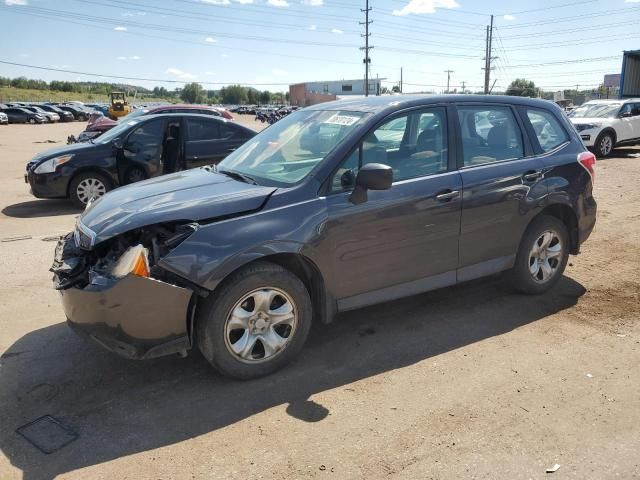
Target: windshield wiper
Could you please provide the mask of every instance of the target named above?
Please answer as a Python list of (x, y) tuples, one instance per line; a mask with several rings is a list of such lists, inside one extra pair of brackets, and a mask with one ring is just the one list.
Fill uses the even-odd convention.
[(259, 185), (251, 176), (232, 170), (221, 170), (216, 168), (214, 171), (228, 176), (237, 180), (239, 180), (245, 183), (253, 184), (254, 185)]

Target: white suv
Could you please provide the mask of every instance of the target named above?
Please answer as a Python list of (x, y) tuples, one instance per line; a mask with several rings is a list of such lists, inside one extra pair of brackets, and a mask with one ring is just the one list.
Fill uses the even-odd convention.
[(623, 100), (597, 100), (589, 101), (572, 111), (569, 115), (571, 121), (581, 137), (584, 144), (598, 156), (603, 157), (610, 155), (614, 148), (619, 146), (640, 144), (640, 99), (625, 99)]

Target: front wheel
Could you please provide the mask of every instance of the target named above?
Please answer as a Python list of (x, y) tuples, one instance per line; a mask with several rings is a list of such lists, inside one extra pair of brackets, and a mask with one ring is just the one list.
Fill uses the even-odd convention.
[(517, 254), (515, 264), (509, 275), (510, 282), (517, 291), (528, 294), (542, 294), (554, 286), (562, 276), (568, 260), (569, 250), (567, 229), (563, 222), (553, 216), (541, 215), (533, 220), (525, 232)]
[(201, 302), (197, 310), (197, 341), (201, 352), (211, 365), (224, 375), (240, 379), (250, 379), (270, 374), (291, 361), (302, 349), (310, 330), (312, 318), (312, 308), (309, 294), (305, 286), (298, 277), (278, 265), (266, 262), (259, 262), (241, 269), (224, 282), (217, 291)]
[(74, 205), (83, 209), (90, 200), (101, 197), (109, 191), (111, 184), (107, 178), (102, 174), (91, 172), (87, 172), (76, 175), (70, 183), (69, 192), (69, 196)]

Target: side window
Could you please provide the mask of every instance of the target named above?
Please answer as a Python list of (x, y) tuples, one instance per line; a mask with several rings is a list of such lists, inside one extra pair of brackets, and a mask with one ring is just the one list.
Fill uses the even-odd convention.
[(507, 107), (497, 106), (458, 106), (458, 112), (464, 159), (464, 166), (470, 166), (511, 159), (518, 159), (524, 157), (523, 139), (522, 134), (511, 109)]
[(190, 141), (213, 140), (217, 140), (221, 138), (218, 122), (210, 121), (203, 118), (189, 118), (186, 122)]
[(152, 156), (162, 146), (164, 134), (164, 120), (156, 120), (154, 121), (146, 122), (134, 130), (128, 137), (124, 149), (129, 152), (136, 153), (144, 153)]
[(533, 109), (527, 109), (527, 116), (536, 134), (537, 139), (540, 146), (545, 153), (553, 150), (564, 143), (568, 141), (568, 137), (565, 131), (552, 113), (543, 110)]
[(632, 105), (632, 116), (640, 116), (640, 103), (636, 103)]
[(448, 163), (448, 147), (446, 125), (446, 113), (444, 108), (436, 107), (427, 109), (413, 111), (402, 116), (393, 118), (385, 122), (364, 138), (356, 150), (345, 160), (332, 179), (332, 191), (348, 190), (353, 188), (358, 170), (361, 166), (370, 163), (382, 163), (392, 167), (394, 182), (446, 172)]
[(219, 126), (220, 132), (220, 138), (225, 139), (237, 138), (241, 138), (241, 134), (240, 130), (233, 125), (226, 123), (222, 123), (221, 121)]

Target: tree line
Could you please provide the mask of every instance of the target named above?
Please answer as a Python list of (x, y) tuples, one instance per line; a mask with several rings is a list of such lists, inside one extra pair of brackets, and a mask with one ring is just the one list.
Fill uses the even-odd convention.
[(262, 91), (249, 87), (236, 84), (223, 87), (219, 90), (205, 90), (198, 82), (193, 82), (185, 85), (179, 92), (179, 95), (182, 100), (188, 103), (199, 103), (242, 104), (260, 104), (283, 103), (289, 100), (289, 93), (273, 92), (266, 90)]
[(157, 86), (152, 89), (137, 86), (100, 82), (77, 82), (53, 80), (49, 82), (42, 80), (23, 77), (12, 78), (0, 76), (0, 87), (10, 87), (33, 90), (108, 95), (113, 91), (136, 92), (137, 96), (150, 96), (172, 100), (179, 99), (188, 103), (256, 104), (283, 103), (289, 99), (289, 93), (284, 94), (279, 92), (262, 91), (249, 87), (238, 85), (230, 85), (217, 90), (206, 90), (199, 84), (195, 82), (187, 84), (183, 87), (172, 90)]

